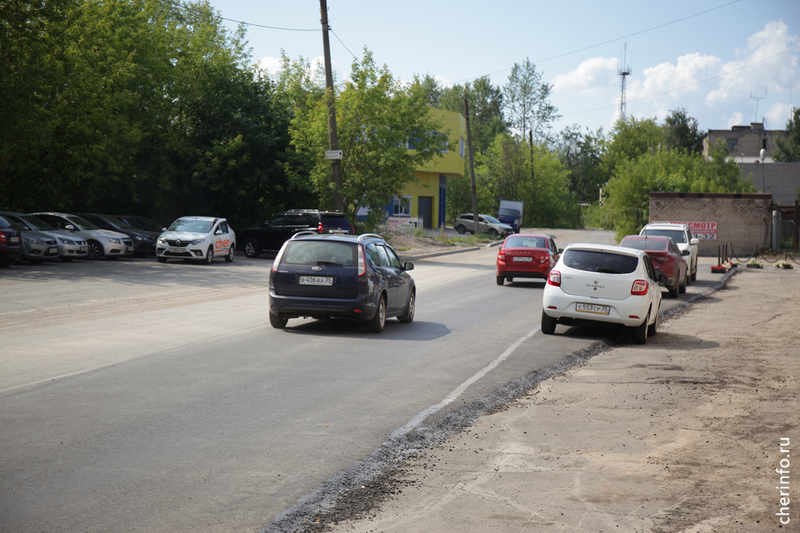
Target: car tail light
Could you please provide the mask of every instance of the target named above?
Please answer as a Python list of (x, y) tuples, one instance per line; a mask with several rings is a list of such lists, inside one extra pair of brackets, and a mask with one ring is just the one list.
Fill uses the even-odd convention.
[(0, 244), (5, 244), (7, 243), (7, 239), (5, 234), (2, 232), (0, 232)]
[(320, 221), (318, 225), (317, 231), (321, 233), (324, 231), (323, 223)]
[(540, 256), (540, 261), (539, 259), (540, 264), (544, 264), (549, 262), (549, 258), (548, 254), (544, 253), (543, 252)]
[(548, 280), (548, 284), (554, 286), (560, 286), (561, 284), (561, 275), (559, 271), (552, 270), (549, 274)]
[(504, 250), (500, 250), (498, 254), (498, 260), (503, 261), (505, 261), (505, 252)]
[(365, 274), (365, 264), (364, 249), (362, 245), (357, 245), (358, 251), (358, 260), (357, 258), (358, 266), (358, 276), (360, 277)]
[(645, 280), (635, 280), (632, 286), (631, 293), (633, 295), (647, 295), (649, 287), (649, 283)]

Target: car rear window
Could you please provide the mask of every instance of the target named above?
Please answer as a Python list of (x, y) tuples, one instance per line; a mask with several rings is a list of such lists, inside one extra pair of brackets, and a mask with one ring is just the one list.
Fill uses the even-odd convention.
[(299, 241), (288, 241), (281, 263), (288, 265), (306, 265), (311, 266), (323, 263), (344, 266), (357, 266), (357, 252), (356, 245), (344, 242), (324, 241)]
[(570, 250), (566, 250), (563, 257), (563, 263), (567, 266), (574, 269), (585, 271), (618, 274), (624, 274), (634, 272), (638, 265), (639, 258), (602, 251)]
[(663, 251), (667, 249), (668, 241), (641, 239), (633, 239), (629, 240), (623, 239), (619, 246), (648, 251)]
[(350, 231), (350, 223), (345, 215), (321, 215), (321, 221), (325, 227), (341, 229), (345, 230)]
[(687, 242), (685, 236), (684, 232), (680, 230), (658, 229), (646, 229), (642, 231), (641, 235), (656, 236), (663, 236), (670, 237), (677, 243), (683, 243)]
[(544, 238), (530, 237), (509, 237), (506, 241), (505, 247), (509, 248), (547, 248), (546, 241)]

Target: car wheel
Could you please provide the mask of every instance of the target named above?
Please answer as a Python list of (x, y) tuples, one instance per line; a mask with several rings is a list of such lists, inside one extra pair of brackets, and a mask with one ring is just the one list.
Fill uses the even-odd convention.
[(691, 276), (691, 280), (692, 282), (696, 281), (697, 271), (697, 264), (696, 261), (692, 270)]
[(235, 253), (234, 244), (231, 244), (229, 251), (225, 258), (226, 262), (230, 263), (234, 261)]
[(456, 227), (456, 229), (457, 233), (462, 235), (466, 233), (466, 228), (462, 225), (460, 225)]
[(205, 264), (210, 264), (213, 262), (214, 254), (214, 250), (213, 246), (209, 246), (207, 253), (204, 259)]
[(398, 320), (403, 323), (410, 323), (413, 321), (415, 310), (415, 290), (412, 290), (409, 296), (408, 303), (405, 310), (403, 314), (398, 317)]
[(386, 318), (386, 304), (385, 297), (381, 296), (379, 300), (378, 307), (374, 316), (367, 322), (368, 330), (373, 333), (379, 333), (383, 331)]
[(673, 288), (668, 288), (668, 293), (670, 298), (677, 298), (679, 290), (678, 286), (677, 281), (676, 279), (676, 286)]
[(648, 335), (649, 329), (648, 323), (650, 314), (649, 312), (646, 318), (641, 325), (633, 328), (633, 340), (635, 344), (645, 344)]
[(555, 333), (557, 323), (557, 319), (549, 316), (543, 311), (541, 321), (541, 331), (547, 335), (551, 335)]
[(251, 238), (246, 241), (244, 248), (245, 255), (249, 258), (258, 258), (260, 255), (260, 248), (257, 239)]
[(683, 283), (679, 286), (678, 290), (679, 294), (685, 294), (687, 289), (689, 274), (688, 276), (688, 272), (684, 277), (684, 279)]
[(487, 231), (488, 235), (494, 238), (496, 238), (498, 235), (498, 231), (492, 228)]
[(498, 286), (500, 286), (504, 285), (505, 280), (504, 276), (496, 276), (496, 282)]
[(94, 260), (100, 259), (104, 256), (104, 251), (102, 246), (99, 242), (95, 241), (88, 241), (88, 253), (87, 258)]
[(283, 329), (287, 325), (288, 319), (280, 315), (276, 315), (272, 313), (269, 313), (269, 320), (272, 327), (276, 329)]
[(658, 331), (658, 313), (653, 323), (653, 324), (649, 325), (647, 329), (647, 335), (649, 336), (653, 336), (657, 335)]

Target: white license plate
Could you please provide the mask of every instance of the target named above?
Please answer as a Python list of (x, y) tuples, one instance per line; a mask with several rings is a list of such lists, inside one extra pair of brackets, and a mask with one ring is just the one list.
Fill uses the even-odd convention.
[(516, 262), (532, 262), (532, 257), (518, 256), (520, 257), (513, 257), (513, 261)]
[(47, 253), (58, 253), (58, 248), (56, 247), (51, 247), (50, 249), (49, 247)]
[(608, 315), (610, 312), (610, 306), (581, 303), (576, 303), (576, 310), (578, 311), (597, 314)]
[(182, 247), (169, 247), (168, 251), (172, 253), (182, 253), (186, 252), (186, 248)]
[(20, 238), (16, 236), (11, 236), (9, 240), (13, 243), (18, 243), (20, 242)]
[(82, 246), (78, 248), (80, 253), (88, 252), (88, 247), (86, 246)]
[(312, 285), (333, 286), (333, 277), (317, 276), (299, 276), (299, 285)]

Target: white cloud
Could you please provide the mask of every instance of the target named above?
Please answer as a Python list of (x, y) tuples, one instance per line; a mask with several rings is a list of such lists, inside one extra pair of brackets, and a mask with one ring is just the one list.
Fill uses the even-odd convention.
[(576, 93), (582, 95), (592, 94), (616, 87), (617, 81), (618, 60), (599, 57), (587, 60), (581, 63), (576, 70), (563, 75), (557, 75), (551, 80), (554, 94), (565, 93)]
[(276, 74), (281, 68), (282, 60), (279, 58), (268, 57), (264, 57), (258, 61), (258, 66), (260, 70), (265, 71), (270, 75)]

